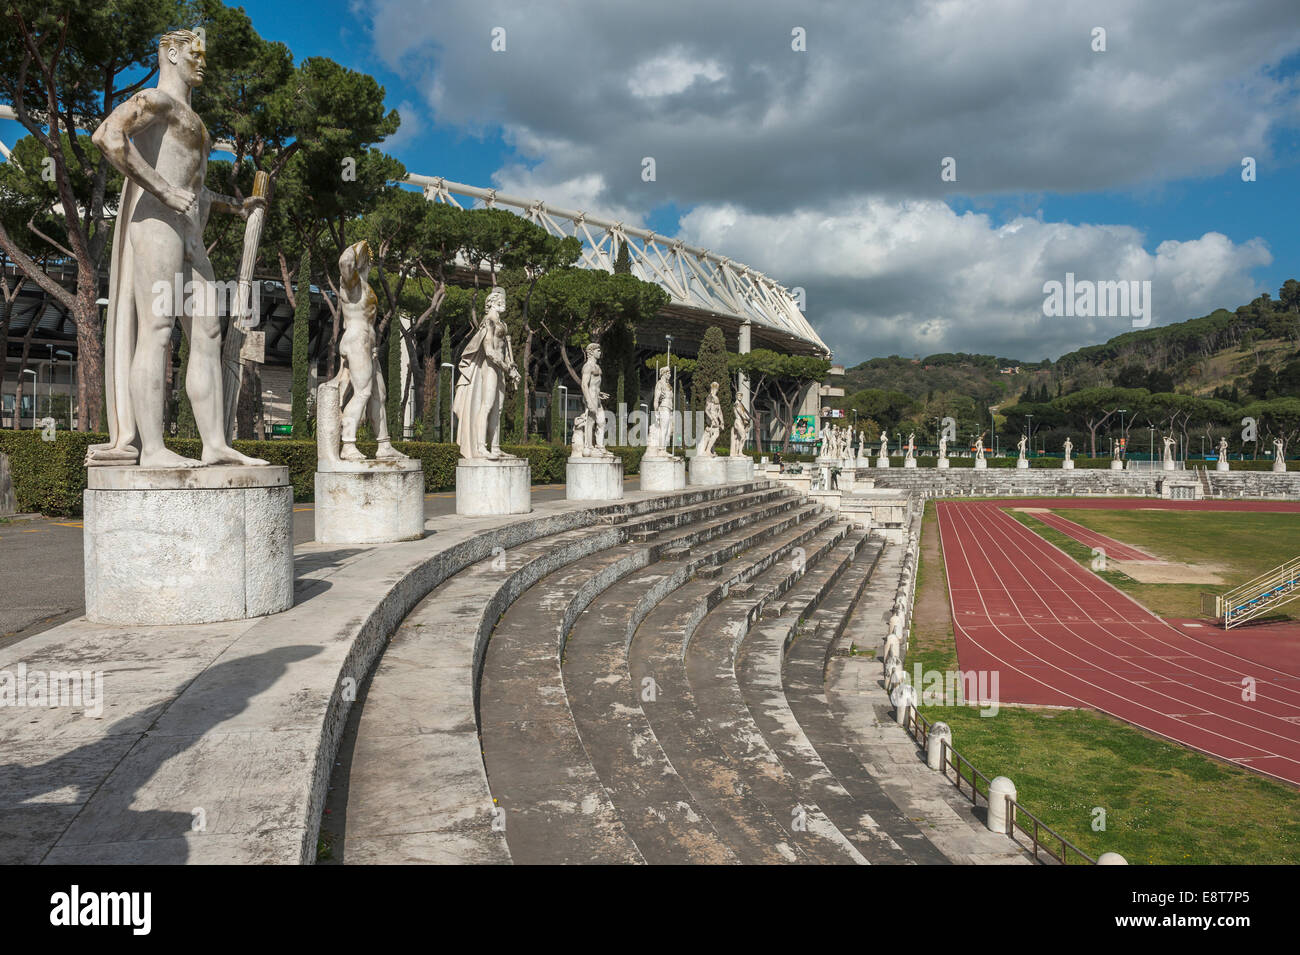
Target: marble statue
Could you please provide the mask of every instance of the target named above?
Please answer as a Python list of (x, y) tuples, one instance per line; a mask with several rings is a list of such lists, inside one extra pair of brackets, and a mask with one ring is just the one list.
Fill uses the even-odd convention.
[(744, 452), (744, 445), (752, 424), (752, 417), (750, 413), (745, 407), (742, 395), (738, 393), (733, 404), (733, 424), (731, 438), (730, 457), (747, 457)]
[(940, 437), (938, 447), (938, 460), (947, 460), (947, 437), (945, 432)]
[(1218, 454), (1220, 458), (1226, 460), (1228, 453), (1228, 443), (1225, 435), (1221, 437), (1218, 443)]
[(915, 433), (909, 433), (906, 449), (905, 459), (910, 460), (914, 459), (914, 450), (915, 452), (914, 441)]
[(1072, 460), (1072, 452), (1073, 446), (1072, 441), (1068, 436), (1064, 443), (1064, 460), (1068, 462)]
[(720, 402), (718, 396), (719, 383), (715, 381), (710, 384), (710, 392), (706, 401), (705, 412), (705, 426), (697, 444), (696, 457), (715, 457), (713, 447), (720, 435), (724, 422)]
[(505, 290), (495, 286), (487, 297), (484, 316), (460, 355), (452, 409), (453, 425), (462, 460), (506, 460), (515, 458), (500, 450), (500, 417), (508, 382), (517, 384), (521, 376), (514, 363), (509, 335), (501, 315), (506, 305)]
[(1120, 460), (1120, 454), (1121, 446), (1119, 440), (1112, 439), (1112, 454), (1113, 460), (1117, 461)]
[(644, 457), (653, 459), (670, 457), (668, 449), (672, 437), (674, 396), (671, 379), (671, 367), (665, 366), (659, 369), (653, 396), (653, 421), (649, 430), (648, 445)]
[(982, 433), (977, 440), (975, 452), (975, 460), (985, 460), (985, 448)]
[(1280, 461), (1285, 460), (1284, 446), (1284, 442), (1282, 438), (1278, 437), (1273, 439), (1274, 451), (1274, 461)]
[(600, 389), (602, 374), (599, 363), (601, 351), (599, 343), (590, 343), (585, 350), (585, 361), (581, 375), (581, 388), (584, 404), (584, 412), (574, 421), (573, 455), (585, 457), (616, 457), (605, 445), (605, 412), (602, 402), (610, 397)]
[[(105, 409), (110, 441), (87, 449), (86, 466), (196, 467), (203, 465), (266, 465), (229, 447), (225, 429), (221, 360), (221, 328), (214, 271), (206, 252), (203, 231), (212, 210), (247, 218), (254, 209), (265, 207), (265, 199), (254, 195), (242, 201), (207, 190), (205, 180), (212, 139), (191, 105), (192, 90), (203, 83), (206, 51), (203, 39), (189, 30), (166, 33), (159, 41), (158, 87), (141, 90), (119, 106), (96, 128), (91, 140), (124, 178), (110, 258), (105, 334)], [(203, 444), (199, 461), (168, 450), (163, 443), (165, 384), (173, 333), (178, 319), (190, 343), (186, 388)], [(179, 312), (173, 302), (186, 300)], [(155, 285), (169, 292), (159, 296)]]
[(1166, 435), (1162, 437), (1163, 445), (1163, 460), (1167, 466), (1174, 463), (1173, 450), (1175, 443), (1174, 437)]
[(888, 443), (889, 437), (887, 431), (882, 430), (881, 435), (881, 441), (879, 457), (884, 458), (888, 458)]
[(858, 435), (858, 453), (859, 457), (865, 457), (869, 454), (867, 440), (865, 436), (865, 430), (859, 430)]
[(1017, 445), (1019, 453), (1018, 456), (1018, 460), (1022, 461), (1026, 460), (1027, 437), (1022, 433)]
[(367, 281), (373, 259), (368, 245), (364, 240), (346, 248), (339, 260), (341, 283), (339, 293), (343, 330), (339, 345), (340, 367), (337, 375), (318, 388), (318, 458), (325, 462), (367, 460), (356, 446), (357, 429), (364, 416), (378, 440), (376, 460), (410, 460), (395, 450), (390, 442), (386, 409), (386, 392), (376, 338), (377, 296)]

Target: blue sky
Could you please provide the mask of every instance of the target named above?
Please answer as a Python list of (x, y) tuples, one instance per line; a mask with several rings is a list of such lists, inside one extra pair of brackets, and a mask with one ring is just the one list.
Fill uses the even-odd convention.
[[(406, 127), (387, 148), (412, 171), (487, 186), (622, 219), (720, 251), (808, 292), (808, 317), (842, 360), (852, 363), (874, 355), (978, 351), (1035, 360), (1128, 331), (1126, 321), (1061, 322), (1041, 316), (1042, 283), (1073, 270), (1079, 277), (1153, 279), (1157, 325), (1237, 305), (1300, 274), (1300, 5), (1291, 0), (1251, 0), (1233, 7), (1180, 0), (1061, 2), (998, 0), (964, 6), (903, 0), (828, 0), (812, 15), (796, 2), (753, 0), (744, 19), (692, 0), (662, 0), (649, 11), (633, 5), (557, 0), (544, 8), (505, 0), (375, 0), (371, 2), (254, 0), (243, 4), (261, 35), (287, 43), (298, 58), (323, 55), (378, 78)], [(634, 173), (644, 154), (657, 155), (661, 179), (647, 187)], [(808, 50), (800, 56), (788, 50), (790, 23), (807, 27)], [(510, 32), (508, 53), (490, 53), (488, 33), (498, 23)], [(957, 156), (958, 182), (940, 182), (939, 160)], [(1108, 50), (1088, 49), (1096, 23), (1108, 29)], [(1257, 181), (1242, 182), (1240, 159), (1256, 157)], [(0, 123), (0, 137), (12, 145), (17, 124)]]

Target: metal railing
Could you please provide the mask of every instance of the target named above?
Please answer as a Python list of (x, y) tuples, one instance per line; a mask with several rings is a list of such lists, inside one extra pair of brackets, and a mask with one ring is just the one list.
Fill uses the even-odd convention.
[[(1096, 860), (1008, 796), (1007, 801), (1008, 836), (1014, 838), (1018, 829), (1030, 844), (1035, 860), (1039, 861), (1041, 851), (1061, 865), (1074, 864), (1096, 864)], [(958, 792), (970, 800), (973, 807), (978, 807), (981, 799), (988, 807), (991, 780), (945, 740), (940, 743), (940, 770), (946, 778), (952, 778)], [(909, 705), (903, 726), (923, 750), (927, 752), (932, 723), (914, 706)]]
[[(1040, 849), (1061, 865), (1076, 864), (1096, 865), (1096, 860), (1081, 850), (1044, 823), (1013, 799), (1007, 796), (1008, 835), (1014, 836), (1014, 830), (1019, 829), (1031, 843), (1034, 856), (1037, 861)], [(1044, 832), (1053, 842), (1044, 842), (1042, 836)], [(1032, 827), (1022, 822), (1022, 817), (1027, 819), (1032, 823)], [(1054, 851), (1054, 846), (1059, 843), (1059, 850)]]

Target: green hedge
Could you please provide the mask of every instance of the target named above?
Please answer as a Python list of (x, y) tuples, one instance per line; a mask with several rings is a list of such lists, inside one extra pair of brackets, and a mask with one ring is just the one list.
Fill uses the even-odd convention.
[[(0, 451), (9, 456), (18, 508), (20, 512), (37, 512), (53, 516), (79, 515), (82, 511), (82, 494), (86, 486), (85, 454), (87, 446), (108, 441), (105, 434), (59, 431), (54, 442), (42, 441), (39, 431), (0, 431)], [(239, 441), (233, 443), (240, 452), (288, 467), (296, 501), (312, 501), (316, 466), (316, 445), (314, 441)], [(459, 451), (455, 444), (394, 441), (393, 446), (405, 455), (422, 461), (426, 492), (454, 490)], [(529, 459), (534, 484), (564, 483), (568, 449), (539, 444), (502, 446), (504, 451)], [(637, 474), (644, 447), (615, 447), (610, 449), (622, 459), (626, 474)], [(168, 448), (188, 457), (198, 457), (202, 450), (198, 439), (167, 439)], [(376, 442), (358, 441), (358, 448), (372, 456), (376, 448)]]

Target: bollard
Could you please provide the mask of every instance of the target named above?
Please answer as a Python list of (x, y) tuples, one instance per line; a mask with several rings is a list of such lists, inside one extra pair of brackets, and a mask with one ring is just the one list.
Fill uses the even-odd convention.
[(952, 733), (950, 727), (944, 722), (935, 722), (930, 728), (927, 743), (927, 764), (930, 769), (938, 771), (942, 769), (943, 747), (945, 743), (950, 749), (952, 745)]
[(1012, 819), (1007, 801), (1008, 797), (1013, 800), (1017, 797), (1016, 789), (1012, 781), (1004, 776), (998, 776), (992, 780), (989, 786), (987, 824), (989, 830), (997, 833), (1010, 834)]
[(908, 683), (902, 682), (895, 690), (891, 697), (896, 709), (895, 717), (898, 725), (906, 727), (909, 710), (915, 706), (915, 689)]
[(1097, 858), (1097, 865), (1128, 865), (1126, 859), (1120, 854), (1113, 852), (1106, 852)]

